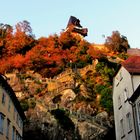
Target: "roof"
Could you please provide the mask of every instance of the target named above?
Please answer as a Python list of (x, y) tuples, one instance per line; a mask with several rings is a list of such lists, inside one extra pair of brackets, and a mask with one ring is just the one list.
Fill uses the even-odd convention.
[(127, 54), (131, 56), (140, 56), (140, 49), (136, 48), (131, 48), (127, 50)]
[(71, 25), (75, 25), (75, 26), (83, 28), (82, 27), (80, 24), (80, 20), (73, 16), (70, 16), (67, 26), (68, 27)]
[(70, 16), (67, 26), (67, 28), (72, 27), (73, 27), (72, 32), (78, 33), (85, 37), (86, 35), (87, 37), (88, 29), (87, 28), (83, 28), (80, 23), (80, 20), (73, 16)]
[(18, 112), (22, 119), (23, 120), (27, 119), (26, 118), (24, 113), (17, 98), (13, 90), (6, 80), (6, 78), (4, 78), (4, 76), (0, 74), (0, 84), (7, 92), (11, 98), (11, 99), (13, 102)]
[(85, 37), (86, 36), (87, 36), (88, 29), (86, 28), (80, 28), (82, 29), (75, 27), (74, 27), (72, 31), (80, 34)]
[(136, 74), (140, 74), (140, 56), (131, 56), (121, 64), (123, 65), (121, 66), (125, 67), (126, 70), (130, 73)]

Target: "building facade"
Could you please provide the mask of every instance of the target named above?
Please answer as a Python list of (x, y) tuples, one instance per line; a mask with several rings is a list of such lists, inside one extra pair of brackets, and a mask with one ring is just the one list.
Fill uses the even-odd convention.
[[(121, 66), (114, 78), (113, 87), (113, 102), (114, 110), (115, 126), (116, 136), (116, 140), (139, 140), (138, 135), (138, 126), (139, 124), (137, 120), (137, 116), (136, 109), (138, 113), (138, 109), (140, 106), (138, 108), (138, 103), (137, 106), (137, 110), (136, 107), (134, 104), (137, 100), (134, 101), (134, 96), (140, 84), (140, 57), (138, 56), (134, 56), (127, 59)], [(135, 96), (135, 99), (139, 99), (138, 97), (136, 98)]]
[(23, 122), (25, 118), (24, 112), (22, 110), (20, 104), (17, 99), (14, 92), (7, 82), (5, 77), (1, 75), (0, 76), (0, 140), (22, 140), (23, 132)]
[(140, 84), (137, 89), (135, 91), (133, 95), (131, 96), (130, 101), (131, 101), (133, 105), (133, 109), (135, 114), (134, 116), (136, 127), (136, 132), (137, 140), (139, 140), (140, 138)]

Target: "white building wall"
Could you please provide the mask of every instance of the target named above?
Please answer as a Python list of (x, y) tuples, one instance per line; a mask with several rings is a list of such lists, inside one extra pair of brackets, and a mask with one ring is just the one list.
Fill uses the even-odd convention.
[(136, 113), (135, 111), (136, 114), (136, 118), (135, 116), (137, 128), (137, 135), (139, 140), (140, 138), (140, 96), (136, 99), (135, 104)]
[[(134, 124), (132, 107), (129, 103), (127, 99), (133, 94), (132, 82), (130, 73), (123, 67), (122, 66), (114, 79), (113, 88), (113, 98), (114, 114), (115, 122), (116, 136), (116, 140), (133, 140), (137, 139), (135, 137)], [(128, 122), (127, 117), (126, 117), (129, 112), (131, 115), (132, 131), (129, 130), (128, 126)], [(122, 135), (121, 124), (121, 120), (123, 120), (123, 127), (124, 135)], [(121, 101), (119, 104), (119, 96)]]
[(140, 84), (140, 75), (132, 75), (133, 82), (134, 88), (134, 92)]

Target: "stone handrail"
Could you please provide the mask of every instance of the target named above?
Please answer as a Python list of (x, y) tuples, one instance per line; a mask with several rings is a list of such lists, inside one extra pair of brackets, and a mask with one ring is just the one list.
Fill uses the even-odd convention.
[(93, 69), (94, 69), (93, 65), (89, 65), (81, 69), (79, 69), (79, 71), (80, 73), (84, 71), (88, 72), (86, 71)]
[(69, 70), (64, 71), (58, 75), (53, 78), (55, 79), (58, 80), (56, 79), (61, 79), (63, 77), (72, 73), (73, 73), (72, 69), (67, 69)]
[[(98, 117), (94, 116), (91, 116), (87, 114), (79, 112), (80, 111), (73, 111), (66, 107), (58, 105), (59, 104), (50, 103), (52, 104), (45, 105), (45, 107), (46, 107), (50, 110), (58, 109), (59, 108), (64, 110), (68, 110), (69, 111), (69, 115), (72, 117), (74, 117), (78, 119), (80, 121), (85, 121), (85, 120), (90, 123), (94, 124), (95, 126), (100, 127), (100, 128), (105, 130), (107, 128), (104, 126), (104, 122), (101, 122), (102, 121), (104, 120), (100, 120), (96, 118)], [(96, 123), (100, 121), (101, 123)]]
[(88, 122), (95, 126), (96, 127), (92, 127), (94, 128), (94, 132), (91, 128), (90, 134), (87, 134), (87, 138), (90, 139), (100, 138), (101, 137), (105, 135), (107, 131), (107, 127), (97, 123), (97, 119), (95, 115), (94, 117), (84, 113), (82, 113), (78, 111), (73, 111), (68, 108), (64, 107), (61, 107), (60, 105), (52, 103), (53, 104), (47, 104), (46, 106), (42, 100), (38, 101), (40, 100), (36, 101), (42, 106), (45, 108), (46, 112), (60, 108), (58, 109), (62, 109), (70, 111), (69, 112), (69, 116), (72, 117), (77, 118), (77, 119), (79, 122), (84, 121)]

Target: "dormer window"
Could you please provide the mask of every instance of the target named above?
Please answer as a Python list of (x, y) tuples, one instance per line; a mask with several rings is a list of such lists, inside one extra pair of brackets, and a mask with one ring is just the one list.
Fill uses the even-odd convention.
[(124, 101), (125, 103), (128, 99), (128, 90), (129, 89), (125, 88), (123, 93), (124, 97)]
[(118, 108), (120, 109), (122, 106), (121, 100), (121, 96), (119, 94), (118, 99)]
[(124, 120), (122, 118), (120, 121), (120, 127), (121, 131), (120, 129), (121, 134), (121, 138), (122, 140), (125, 136), (124, 125)]
[(117, 83), (116, 84), (116, 88), (118, 86), (120, 82), (123, 78), (122, 76), (122, 72), (120, 71), (116, 77)]
[(119, 75), (120, 81), (123, 79), (122, 74), (122, 72), (120, 72)]
[(128, 133), (132, 132), (132, 124), (131, 113), (129, 111), (126, 115), (127, 125)]

